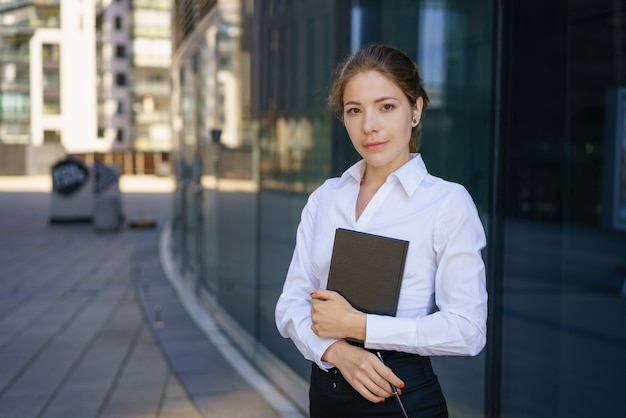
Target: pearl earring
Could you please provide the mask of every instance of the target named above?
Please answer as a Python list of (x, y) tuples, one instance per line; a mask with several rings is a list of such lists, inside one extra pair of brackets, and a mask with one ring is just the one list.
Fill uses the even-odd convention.
[(412, 120), (412, 125), (413, 127), (417, 126), (417, 120), (415, 119)]

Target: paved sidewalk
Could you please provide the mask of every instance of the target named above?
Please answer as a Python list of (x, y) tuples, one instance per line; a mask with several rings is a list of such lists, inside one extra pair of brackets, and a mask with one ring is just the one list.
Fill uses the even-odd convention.
[[(125, 227), (119, 232), (96, 233), (91, 224), (48, 224), (50, 196), (44, 180), (0, 178), (0, 417), (20, 418), (37, 417), (181, 417), (277, 417), (281, 415), (257, 389), (237, 373), (203, 331), (191, 319), (164, 275), (160, 265), (158, 251), (161, 228), (136, 230)], [(152, 217), (160, 228), (170, 218), (171, 198), (171, 182), (160, 183), (151, 179), (143, 185), (122, 180), (123, 206), (127, 221)]]

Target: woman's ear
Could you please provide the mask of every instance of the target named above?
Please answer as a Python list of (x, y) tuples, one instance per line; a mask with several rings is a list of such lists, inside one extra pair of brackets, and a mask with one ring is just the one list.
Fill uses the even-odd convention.
[(412, 114), (413, 116), (413, 120), (417, 121), (416, 125), (415, 126), (419, 125), (421, 118), (423, 106), (423, 99), (422, 97), (418, 97), (414, 106), (413, 105), (413, 110)]

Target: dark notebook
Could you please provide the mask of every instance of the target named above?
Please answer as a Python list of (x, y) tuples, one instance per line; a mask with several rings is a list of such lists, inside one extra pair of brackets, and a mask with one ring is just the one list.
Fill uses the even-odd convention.
[(349, 301), (353, 307), (363, 312), (384, 315), (395, 316), (403, 275), (408, 247), (408, 241), (338, 228), (336, 232), (329, 273), (327, 289), (336, 291)]

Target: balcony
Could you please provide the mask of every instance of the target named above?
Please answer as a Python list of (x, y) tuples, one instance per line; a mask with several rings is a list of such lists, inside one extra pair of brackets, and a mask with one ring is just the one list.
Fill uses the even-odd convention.
[(14, 31), (19, 29), (34, 28), (60, 28), (60, 19), (56, 17), (41, 18), (33, 17), (21, 20), (14, 20), (6, 17), (9, 16), (3, 16), (0, 20), (0, 29), (10, 29)]
[(60, 0), (0, 0), (0, 13), (8, 12), (29, 7), (39, 6), (48, 7), (60, 7)]
[(31, 135), (28, 133), (19, 134), (7, 133), (3, 132), (0, 128), (0, 143), (9, 144), (29, 144)]
[(168, 122), (170, 117), (169, 112), (162, 112), (154, 111), (156, 112), (142, 113), (137, 113), (134, 118), (135, 123), (138, 125), (146, 124), (151, 125), (149, 124)]
[(26, 122), (30, 121), (30, 108), (26, 109), (16, 110), (11, 109), (2, 111), (0, 115), (0, 121), (10, 121), (11, 123), (22, 122)]
[(12, 48), (8, 47), (0, 48), (0, 61), (4, 63), (11, 62), (18, 63), (22, 63), (29, 62), (29, 47)]
[(133, 55), (133, 65), (137, 67), (150, 67), (165, 68), (169, 68), (171, 64), (171, 60), (170, 56), (158, 55)]
[(136, 11), (136, 9), (149, 9), (170, 10), (171, 4), (170, 0), (133, 0), (133, 7)]
[(4, 137), (9, 136), (21, 137), (30, 134), (30, 122), (28, 117), (24, 118), (20, 118), (23, 120), (21, 122), (9, 121), (11, 122), (5, 121), (0, 122), (0, 136)]
[(2, 81), (0, 84), (0, 90), (5, 93), (8, 92), (23, 92), (27, 93), (30, 89), (30, 85), (29, 80), (15, 80), (13, 81)]
[(155, 26), (137, 26), (133, 28), (132, 33), (133, 37), (138, 38), (147, 38), (170, 39), (171, 31), (169, 27)]
[(142, 82), (138, 81), (131, 84), (131, 90), (134, 95), (141, 96), (145, 95), (162, 96), (169, 96), (171, 93), (170, 86), (169, 82), (163, 82), (159, 83), (151, 82)]

